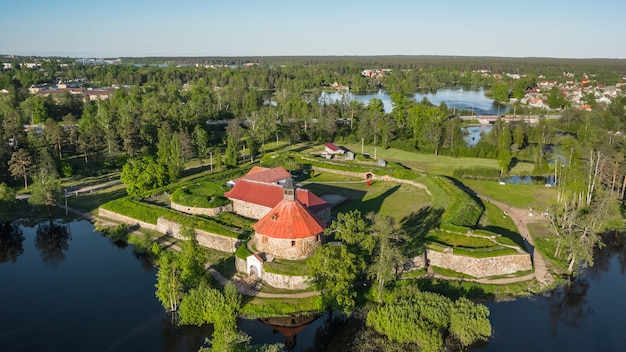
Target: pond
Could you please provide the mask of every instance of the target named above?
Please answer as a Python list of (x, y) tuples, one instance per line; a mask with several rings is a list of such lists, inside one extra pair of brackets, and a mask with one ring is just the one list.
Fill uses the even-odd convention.
[[(17, 234), (2, 237), (0, 244), (0, 300), (4, 303), (0, 320), (0, 351), (197, 351), (211, 331), (209, 327), (176, 328), (155, 297), (156, 271), (152, 264), (133, 252), (132, 246), (116, 245), (93, 230), (94, 226), (85, 220), (67, 223), (67, 233), (44, 238), (42, 231), (36, 231), (42, 224), (21, 225)], [(570, 286), (542, 295), (505, 302), (489, 302), (494, 335), (489, 342), (473, 349), (492, 351), (566, 350), (571, 351), (621, 351), (626, 345), (626, 335), (622, 332), (626, 323), (626, 306), (620, 302), (626, 295), (626, 249), (623, 235), (607, 236), (607, 247), (596, 256), (596, 265), (573, 281)], [(282, 319), (256, 320), (240, 320), (240, 328), (252, 337), (252, 342), (257, 344), (282, 342), (292, 346), (294, 351), (316, 350), (345, 351), (336, 341), (350, 339), (350, 330), (326, 316), (317, 316)]]
[[(484, 95), (485, 91), (483, 87), (467, 85), (457, 85), (440, 88), (435, 91), (417, 92), (408, 96), (410, 98), (418, 102), (425, 98), (435, 105), (445, 102), (449, 109), (465, 110), (476, 115), (498, 115), (503, 114), (508, 110), (508, 106), (497, 103), (492, 99)], [(366, 105), (372, 99), (378, 99), (382, 101), (385, 112), (390, 113), (393, 109), (390, 96), (387, 91), (381, 89), (374, 93), (329, 92), (321, 92), (319, 99), (320, 103), (328, 102), (326, 103), (340, 102), (343, 100), (356, 100)]]

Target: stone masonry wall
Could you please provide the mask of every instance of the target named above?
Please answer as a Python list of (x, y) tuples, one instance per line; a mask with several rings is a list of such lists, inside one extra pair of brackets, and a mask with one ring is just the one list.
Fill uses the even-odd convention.
[[(316, 247), (321, 244), (322, 234), (320, 234), (320, 241), (317, 241), (317, 236), (295, 239), (278, 239), (255, 233), (252, 238), (252, 244), (258, 251), (267, 253), (277, 258), (292, 260), (301, 260), (313, 255)], [(293, 240), (294, 245), (291, 244)]]
[[(235, 252), (237, 248), (243, 241), (239, 239), (215, 234), (201, 230), (195, 229), (197, 242), (202, 246), (226, 252), (233, 253)], [(181, 224), (160, 217), (157, 222), (157, 231), (164, 233), (168, 233), (172, 236), (178, 239), (185, 240), (185, 238), (180, 234)]]
[(311, 285), (307, 283), (309, 277), (303, 276), (289, 276), (263, 271), (262, 275), (262, 279), (269, 285), (276, 288), (295, 290), (299, 290), (308, 288)]
[(185, 213), (196, 215), (216, 216), (224, 212), (233, 212), (233, 204), (228, 204), (220, 207), (212, 208), (207, 208), (191, 207), (171, 202), (170, 207), (175, 210)]
[(405, 263), (402, 269), (405, 272), (422, 269), (426, 267), (426, 261), (425, 254), (424, 254), (411, 258), (409, 258)]
[(242, 259), (236, 256), (235, 257), (235, 267), (237, 272), (246, 273), (247, 275), (247, 263), (245, 259)]
[(242, 201), (240, 200), (232, 200), (233, 212), (238, 215), (258, 220), (267, 214), (271, 209), (271, 208)]
[[(279, 274), (273, 273), (269, 273), (263, 270), (260, 274), (261, 279), (271, 286), (276, 288), (296, 290), (305, 289), (311, 285), (308, 282), (308, 277), (304, 276), (290, 276)], [(248, 274), (247, 269), (247, 264), (246, 260), (236, 257), (235, 260), (236, 271), (243, 273)]]
[(430, 265), (452, 270), (479, 278), (504, 275), (510, 274), (522, 271), (528, 271), (532, 270), (532, 262), (528, 253), (519, 254), (484, 258), (475, 258), (464, 256), (455, 255), (452, 253), (443, 253), (430, 250), (427, 250), (427, 260)]
[(108, 218), (115, 221), (133, 226), (134, 225), (139, 225), (141, 228), (146, 229), (153, 230), (157, 231), (157, 225), (137, 220), (133, 218), (116, 213), (99, 207), (98, 211), (98, 215), (102, 217)]

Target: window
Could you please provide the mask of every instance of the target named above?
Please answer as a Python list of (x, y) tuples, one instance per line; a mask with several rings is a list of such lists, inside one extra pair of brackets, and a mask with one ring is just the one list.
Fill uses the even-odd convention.
[(292, 247), (295, 246), (296, 242), (297, 241), (291, 241), (291, 245)]
[(267, 236), (262, 236), (262, 241), (260, 242), (265, 243), (269, 242), (268, 241), (268, 240)]

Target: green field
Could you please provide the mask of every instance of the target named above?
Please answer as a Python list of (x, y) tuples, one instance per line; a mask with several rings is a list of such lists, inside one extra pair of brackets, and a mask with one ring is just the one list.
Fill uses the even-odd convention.
[(531, 207), (539, 211), (545, 210), (551, 202), (556, 202), (556, 188), (547, 188), (541, 185), (509, 184), (501, 185), (497, 182), (493, 181), (485, 181), (462, 179), (461, 181), (467, 186), (476, 192), (480, 194), (514, 207), (523, 208)]
[(310, 190), (317, 195), (322, 195), (326, 193), (337, 194), (351, 197), (351, 201), (333, 210), (332, 214), (347, 212), (351, 210), (358, 209), (364, 214), (371, 212), (378, 212), (392, 216), (398, 221), (407, 217), (427, 204), (431, 202), (431, 197), (422, 189), (392, 182), (374, 181), (368, 187), (363, 179), (331, 173), (317, 173), (311, 178), (299, 182), (302, 187)]
[[(364, 147), (364, 153), (369, 153), (372, 158), (376, 155), (376, 158), (383, 159), (390, 161), (397, 161), (420, 172), (433, 174), (452, 175), (455, 168), (480, 167), (498, 168), (498, 161), (493, 159), (440, 156), (436, 156), (433, 154), (425, 154), (400, 150), (392, 148), (385, 149), (381, 147), (377, 147), (366, 145)], [(529, 163), (519, 162), (510, 172), (510, 174), (521, 175), (527, 175), (532, 173), (533, 168), (533, 164)], [(341, 146), (350, 150), (356, 153), (360, 153), (361, 149), (361, 143), (349, 144), (341, 144)], [(305, 152), (321, 152), (324, 146), (315, 146), (306, 149)]]

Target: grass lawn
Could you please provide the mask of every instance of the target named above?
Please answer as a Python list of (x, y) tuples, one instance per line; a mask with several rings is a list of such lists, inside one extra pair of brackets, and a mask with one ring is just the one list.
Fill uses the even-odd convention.
[(408, 216), (431, 201), (431, 197), (423, 190), (415, 187), (391, 182), (375, 181), (369, 186), (359, 178), (330, 173), (318, 173), (313, 177), (301, 182), (302, 187), (306, 188), (318, 195), (329, 193), (349, 196), (353, 200), (333, 210), (333, 215), (342, 212), (347, 212), (358, 208), (363, 214), (373, 211), (392, 216), (398, 221)]
[(556, 239), (552, 234), (549, 223), (546, 220), (541, 222), (533, 222), (528, 224), (528, 228), (534, 242), (535, 248), (553, 267), (557, 271), (566, 272), (567, 270), (568, 263), (562, 259), (558, 259), (553, 256), (556, 248)]
[(538, 185), (509, 184), (502, 185), (494, 181), (485, 181), (462, 179), (461, 181), (467, 186), (476, 192), (480, 194), (501, 202), (505, 204), (520, 208), (526, 208), (531, 207), (539, 211), (545, 210), (552, 201), (556, 201), (556, 196), (557, 190), (554, 188), (548, 188)]
[(292, 276), (306, 276), (310, 274), (310, 269), (308, 263), (309, 258), (302, 260), (293, 260), (275, 259), (271, 262), (266, 262), (264, 264), (264, 271), (280, 274)]
[[(68, 193), (67, 203), (70, 208), (82, 209), (95, 215), (99, 206), (110, 201), (127, 196), (126, 187), (122, 184), (108, 188), (87, 193), (80, 193), (77, 197), (73, 194)], [(63, 198), (60, 202), (64, 202)]]
[[(435, 174), (452, 175), (454, 169), (461, 168), (465, 168), (469, 166), (482, 167), (498, 168), (498, 161), (493, 159), (473, 158), (459, 158), (447, 156), (436, 156), (433, 154), (424, 154), (391, 148), (385, 149), (381, 147), (376, 147), (376, 154), (374, 146), (365, 145), (364, 152), (369, 154), (373, 157), (375, 153), (377, 158), (381, 158), (387, 160), (398, 161), (405, 165), (427, 173)], [(529, 163), (519, 163), (511, 170), (511, 174), (530, 174), (533, 169), (533, 165)], [(357, 143), (351, 144), (349, 143), (340, 145), (355, 152), (361, 152), (361, 144)], [(324, 150), (322, 146), (311, 147), (309, 151), (319, 151)]]

